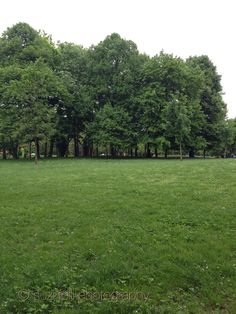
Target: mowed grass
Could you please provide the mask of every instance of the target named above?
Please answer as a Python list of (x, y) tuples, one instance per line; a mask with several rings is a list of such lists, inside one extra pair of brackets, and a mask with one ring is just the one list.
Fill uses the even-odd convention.
[[(58, 313), (62, 314), (91, 313), (236, 313), (236, 159), (195, 160), (115, 160), (70, 159), (40, 161), (38, 168), (33, 162), (21, 161), (0, 161), (0, 269), (0, 296), (1, 300), (0, 313)], [(72, 296), (67, 295), (70, 291), (74, 292)]]

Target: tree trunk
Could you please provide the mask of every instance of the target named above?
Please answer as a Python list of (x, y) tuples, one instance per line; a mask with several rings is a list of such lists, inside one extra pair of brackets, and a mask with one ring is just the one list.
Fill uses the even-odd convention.
[(84, 157), (88, 157), (89, 155), (89, 147), (86, 141), (83, 143), (83, 155)]
[(14, 144), (16, 145), (12, 144), (12, 148), (11, 146), (12, 150), (12, 155), (14, 159), (19, 159), (18, 154), (18, 144)]
[(54, 143), (54, 139), (51, 139), (50, 142), (49, 150), (48, 157), (51, 158), (52, 158), (53, 154)]
[(156, 147), (155, 149), (155, 156), (157, 159), (158, 156), (158, 152)]
[(35, 145), (35, 163), (37, 166), (38, 162), (38, 140), (36, 137), (34, 141)]
[(49, 143), (45, 142), (44, 153), (44, 158), (47, 158), (47, 150), (48, 144)]
[(29, 145), (29, 157), (31, 160), (32, 148), (32, 143), (30, 140)]
[(165, 153), (164, 156), (167, 160), (168, 156), (168, 149), (165, 149)]
[(68, 144), (69, 144), (67, 140), (64, 138), (60, 138), (62, 139), (57, 140), (56, 144), (58, 155), (58, 157), (65, 157), (66, 153), (68, 149)]
[(92, 143), (89, 147), (89, 156), (92, 157), (93, 157), (93, 145)]
[(190, 148), (189, 153), (189, 158), (194, 158), (195, 157), (195, 153), (194, 148)]
[(203, 154), (204, 160), (206, 157), (206, 150), (204, 149)]
[[(74, 137), (73, 135), (74, 141), (74, 156), (75, 158), (79, 157), (79, 120), (77, 116), (75, 116), (73, 120), (74, 125), (73, 129)], [(83, 150), (84, 152), (84, 148), (83, 146)]]
[(180, 141), (179, 147), (180, 157), (181, 162), (183, 160), (182, 151), (182, 142)]
[(75, 158), (79, 157), (79, 151), (78, 138), (76, 134), (74, 136), (74, 156)]
[(138, 157), (138, 149), (139, 148), (135, 147), (135, 157)]
[(6, 160), (7, 159), (6, 148), (5, 144), (3, 144), (3, 155), (2, 156), (3, 160)]
[(224, 151), (224, 158), (227, 158), (227, 148), (225, 148)]
[(148, 158), (152, 157), (151, 156), (150, 143), (147, 143), (146, 153), (146, 157)]
[(68, 158), (69, 154), (69, 140), (68, 143), (67, 149), (65, 155), (66, 158)]
[(112, 144), (110, 146), (110, 151), (111, 157), (115, 157), (115, 150)]
[(35, 138), (35, 155), (37, 155), (37, 160), (40, 159), (40, 151), (39, 142), (38, 138)]

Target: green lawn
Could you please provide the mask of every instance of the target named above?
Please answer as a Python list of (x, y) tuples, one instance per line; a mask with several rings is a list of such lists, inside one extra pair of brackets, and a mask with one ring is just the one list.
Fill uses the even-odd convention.
[[(58, 313), (62, 314), (93, 313), (236, 313), (236, 159), (188, 160), (181, 162), (177, 160), (77, 160), (70, 159), (41, 161), (38, 167), (32, 162), (22, 161), (0, 161), (0, 227), (0, 302), (0, 313)], [(73, 291), (72, 297), (65, 294)]]

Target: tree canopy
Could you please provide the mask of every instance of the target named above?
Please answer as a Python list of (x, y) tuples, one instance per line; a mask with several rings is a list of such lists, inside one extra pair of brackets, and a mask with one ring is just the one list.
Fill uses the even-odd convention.
[(54, 44), (50, 36), (43, 32), (34, 30), (31, 26), (25, 23), (19, 23), (5, 30), (0, 39), (0, 148), (4, 160), (8, 156), (19, 157), (19, 148), (25, 148), (29, 157), (34, 151), (36, 158), (54, 156), (64, 157), (69, 155), (80, 156), (144, 156), (148, 157), (161, 155), (178, 154), (181, 158), (188, 153), (191, 158), (197, 154), (221, 156), (225, 157), (235, 154), (236, 144), (236, 122), (232, 119), (227, 121), (227, 107), (222, 98), (221, 78), (215, 66), (208, 56), (193, 56), (185, 60), (162, 51), (153, 57), (140, 53), (134, 42), (121, 38), (119, 34), (114, 33), (108, 36), (101, 42), (87, 49), (69, 42)]

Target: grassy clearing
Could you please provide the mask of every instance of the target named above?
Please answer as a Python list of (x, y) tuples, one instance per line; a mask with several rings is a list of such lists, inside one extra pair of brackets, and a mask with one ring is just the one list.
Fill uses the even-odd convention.
[[(38, 169), (32, 162), (16, 161), (0, 162), (0, 215), (1, 219), (0, 240), (0, 265), (1, 269), (0, 292), (1, 304), (0, 313), (58, 313), (62, 314), (89, 313), (236, 313), (236, 171), (236, 160), (187, 160), (182, 162), (174, 160), (88, 160), (50, 160), (40, 162)], [(131, 295), (128, 301), (126, 293), (136, 293), (141, 291), (142, 295)], [(102, 292), (116, 292), (116, 295), (101, 295)], [(60, 293), (73, 292), (72, 298)]]

